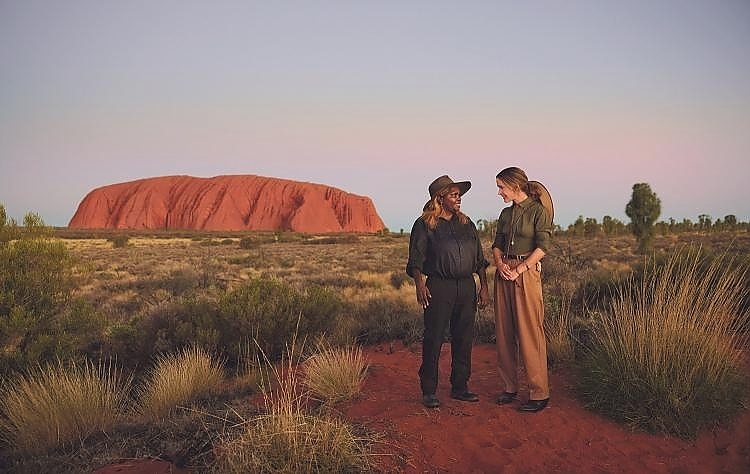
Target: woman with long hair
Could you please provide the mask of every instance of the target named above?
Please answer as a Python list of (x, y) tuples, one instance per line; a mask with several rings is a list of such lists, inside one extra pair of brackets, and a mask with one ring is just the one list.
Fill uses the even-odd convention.
[[(446, 328), (450, 330), (451, 358), (451, 398), (468, 402), (478, 402), (478, 396), (468, 390), (468, 381), (471, 374), (471, 356), (477, 305), (482, 308), (487, 304), (488, 296), (486, 269), (488, 263), (484, 256), (480, 239), (474, 223), (460, 210), (461, 196), (469, 190), (471, 183), (467, 181), (456, 182), (444, 174), (429, 185), (430, 200), (424, 205), (422, 215), (414, 222), (410, 236), (409, 254), (406, 271), (415, 281), (417, 301), (424, 311), (424, 324), (422, 350), (422, 362), (419, 373), (423, 405), (429, 409), (441, 406), (436, 394), (438, 382), (438, 363)], [(474, 277), (475, 272), (479, 276), (480, 288), (478, 296)]]
[(541, 183), (529, 181), (525, 172), (517, 167), (508, 167), (499, 172), (496, 177), (498, 193), (505, 203), (513, 203), (503, 209), (499, 215), (495, 239), (492, 245), (493, 260), (497, 268), (494, 283), (494, 308), (496, 324), (496, 340), (502, 391), (497, 400), (500, 405), (511, 403), (518, 398), (518, 363), (519, 355), (526, 370), (529, 391), (528, 398), (519, 406), (519, 410), (525, 412), (538, 412), (547, 406), (549, 399), (549, 389), (546, 344), (544, 329), (544, 309), (541, 280), (541, 261), (549, 249), (553, 227), (552, 218), (551, 199)]

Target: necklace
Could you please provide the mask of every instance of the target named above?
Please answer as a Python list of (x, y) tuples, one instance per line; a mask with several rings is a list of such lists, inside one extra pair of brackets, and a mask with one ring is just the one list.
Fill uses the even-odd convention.
[(525, 209), (521, 209), (517, 216), (515, 216), (516, 212), (516, 208), (518, 205), (514, 203), (512, 210), (511, 218), (510, 241), (510, 247), (506, 250), (506, 254), (510, 253), (509, 252), (510, 248), (514, 246), (514, 238), (516, 231), (517, 226), (522, 216)]

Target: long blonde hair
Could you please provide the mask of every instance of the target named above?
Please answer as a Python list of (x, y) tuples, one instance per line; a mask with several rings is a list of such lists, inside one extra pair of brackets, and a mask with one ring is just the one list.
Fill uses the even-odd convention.
[[(425, 222), (430, 230), (434, 230), (437, 224), (439, 218), (442, 214), (444, 210), (440, 201), (448, 194), (452, 188), (456, 188), (456, 186), (448, 186), (436, 194), (425, 207), (421, 217)], [(459, 210), (455, 214), (459, 219), (460, 223), (465, 224), (469, 222), (469, 217)]]

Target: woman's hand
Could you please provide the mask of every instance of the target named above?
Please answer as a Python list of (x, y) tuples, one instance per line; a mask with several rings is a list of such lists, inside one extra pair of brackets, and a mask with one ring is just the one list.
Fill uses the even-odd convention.
[(506, 263), (503, 263), (498, 269), (499, 272), (502, 279), (512, 281), (518, 278), (518, 273)]
[(425, 309), (429, 306), (429, 302), (431, 298), (430, 292), (422, 278), (420, 278), (416, 283), (416, 295), (417, 301), (422, 308)]

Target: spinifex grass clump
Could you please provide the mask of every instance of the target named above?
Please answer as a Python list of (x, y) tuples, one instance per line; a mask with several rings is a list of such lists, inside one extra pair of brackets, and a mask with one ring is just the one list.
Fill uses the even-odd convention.
[(365, 378), (368, 365), (359, 346), (353, 346), (341, 348), (332, 347), (322, 341), (318, 346), (317, 351), (306, 360), (303, 365), (305, 386), (311, 391), (313, 395), (328, 403), (333, 403), (352, 398), (360, 393)]
[(695, 436), (698, 430), (726, 419), (740, 408), (746, 381), (737, 350), (741, 334), (738, 330), (745, 316), (739, 314), (739, 306), (745, 292), (744, 279), (746, 271), (725, 257), (705, 258), (698, 249), (674, 253), (663, 265), (648, 264), (641, 281), (634, 280), (623, 286), (612, 302), (610, 313), (596, 313), (590, 351), (582, 364), (580, 387), (590, 406), (633, 427), (689, 438)]
[[(292, 343), (291, 348), (287, 347), (287, 355), (280, 364), (279, 369), (269, 368), (273, 375), (265, 376), (264, 380), (275, 380), (274, 386), (264, 389), (265, 408), (264, 413), (246, 420), (239, 435), (231, 435), (217, 450), (215, 471), (222, 473), (343, 473), (366, 472), (371, 468), (372, 457), (368, 450), (373, 440), (358, 435), (348, 424), (336, 417), (326, 414), (314, 414), (307, 409), (309, 398), (298, 376), (294, 354), (299, 352)], [(266, 366), (270, 368), (270, 362), (266, 358)]]
[(59, 362), (6, 380), (3, 384), (0, 405), (0, 432), (7, 443), (19, 451), (29, 453), (42, 453), (70, 443), (82, 441), (91, 434), (107, 431), (120, 421), (120, 416), (124, 414), (131, 380), (122, 376), (112, 364), (102, 364), (95, 366), (90, 363), (72, 363), (68, 365)]
[(140, 392), (140, 414), (148, 418), (157, 419), (166, 417), (181, 405), (218, 393), (221, 389), (223, 375), (222, 364), (201, 348), (193, 346), (185, 349), (176, 354), (160, 356)]

